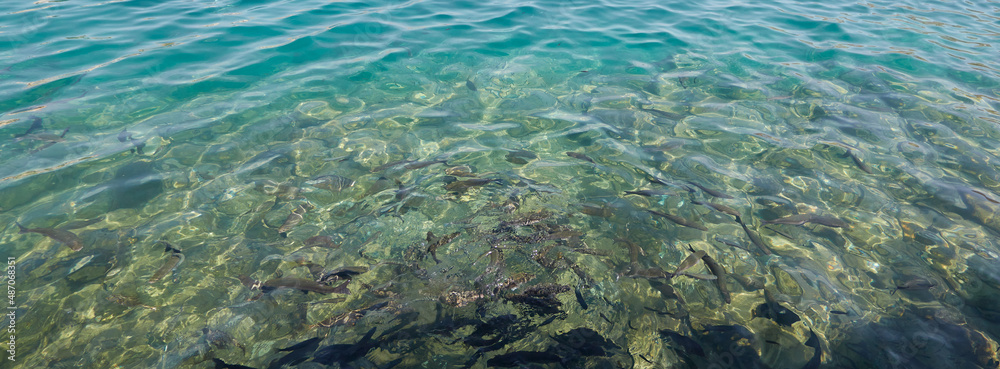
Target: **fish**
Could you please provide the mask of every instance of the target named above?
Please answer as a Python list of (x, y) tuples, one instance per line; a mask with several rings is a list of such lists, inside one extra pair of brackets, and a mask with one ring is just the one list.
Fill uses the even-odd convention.
[(333, 241), (332, 236), (324, 235), (319, 235), (308, 238), (303, 242), (308, 247), (320, 247), (334, 249), (341, 247)]
[[(731, 303), (731, 296), (726, 286), (725, 281), (727, 274), (727, 272), (724, 267), (720, 265), (709, 255), (706, 253), (702, 256), (702, 260), (715, 277), (717, 277), (716, 284), (723, 298), (726, 303)], [(694, 250), (689, 243), (688, 247), (693, 253)]]
[(652, 108), (640, 108), (640, 110), (651, 114), (656, 115), (672, 120), (680, 120), (684, 118), (684, 115), (665, 111), (663, 110)]
[(666, 196), (675, 195), (675, 193), (667, 191), (657, 190), (635, 190), (633, 191), (625, 191), (626, 194), (631, 194), (650, 197), (655, 196)]
[(307, 360), (309, 357), (308, 355), (313, 353), (317, 349), (319, 344), (323, 339), (319, 337), (314, 337), (285, 348), (279, 348), (278, 351), (290, 353), (272, 362), (268, 365), (268, 369), (279, 369), (285, 367), (285, 365), (294, 366)]
[(790, 327), (793, 323), (801, 320), (799, 316), (792, 311), (780, 305), (774, 297), (774, 293), (769, 289), (765, 288), (765, 302), (759, 305), (751, 312), (753, 317), (761, 317), (770, 319), (774, 321), (778, 324)]
[(429, 230), (426, 236), (426, 240), (428, 243), (427, 252), (430, 253), (433, 259), (436, 263), (440, 263), (436, 256), (436, 252), (439, 247), (449, 243), (462, 232), (455, 232), (441, 237), (437, 237)]
[(850, 224), (843, 220), (834, 217), (809, 213), (811, 214), (795, 214), (773, 220), (766, 220), (762, 223), (769, 224), (777, 224), (800, 225), (807, 223), (815, 223), (830, 227), (850, 228)]
[(447, 164), (447, 158), (442, 158), (438, 159), (423, 161), (416, 161), (405, 164), (402, 168), (409, 170), (418, 169), (430, 166), (436, 164)]
[(449, 182), (444, 185), (444, 188), (450, 192), (463, 192), (471, 188), (481, 186), (488, 184), (492, 182), (499, 182), (501, 179), (491, 178), (470, 178), (472, 179), (460, 180), (456, 180)]
[(700, 189), (704, 192), (714, 197), (726, 199), (733, 199), (733, 197), (722, 192), (705, 187), (695, 182), (689, 181), (686, 182)]
[(738, 217), (740, 216), (740, 213), (736, 210), (726, 205), (707, 202), (695, 201), (691, 201), (694, 203), (699, 205), (703, 205), (711, 208), (717, 211)]
[(348, 266), (346, 267), (342, 267), (323, 274), (317, 281), (320, 283), (326, 283), (338, 280), (347, 280), (351, 279), (355, 276), (367, 272), (369, 268), (362, 266)]
[(227, 364), (222, 360), (218, 358), (213, 358), (212, 360), (215, 365), (215, 369), (256, 369), (248, 366), (233, 364)]
[(25, 139), (29, 139), (37, 141), (42, 141), (50, 143), (62, 142), (66, 140), (64, 138), (70, 129), (71, 128), (66, 128), (62, 133), (58, 135), (51, 133), (34, 133), (25, 135), (19, 138)]
[(596, 163), (593, 159), (586, 155), (582, 153), (572, 152), (566, 152), (566, 155), (570, 157), (586, 161), (592, 163)]
[(718, 278), (714, 275), (698, 273), (684, 272), (682, 272), (676, 275), (685, 276), (701, 280), (717, 280)]
[(338, 367), (345, 368), (352, 367), (347, 364), (367, 355), (369, 351), (378, 346), (378, 342), (371, 339), (378, 328), (372, 328), (356, 343), (352, 344), (336, 344), (323, 347), (316, 351), (312, 361), (331, 366), (335, 363), (341, 364)]
[(117, 137), (118, 141), (123, 143), (132, 139), (132, 134), (125, 129), (123, 129), (118, 135)]
[(705, 352), (702, 346), (696, 341), (691, 338), (669, 330), (660, 330), (659, 332), (662, 337), (669, 339), (676, 344), (681, 346), (685, 353), (705, 357)]
[(915, 278), (909, 280), (905, 282), (901, 285), (897, 285), (895, 289), (892, 291), (891, 295), (895, 294), (898, 290), (926, 290), (936, 286), (934, 282), (921, 278)]
[(332, 192), (340, 192), (355, 185), (356, 181), (346, 177), (333, 174), (335, 175), (326, 175), (317, 177), (310, 181), (305, 182), (315, 187), (328, 190)]
[(748, 248), (747, 247), (736, 241), (721, 237), (722, 236), (715, 236), (714, 239), (716, 241), (726, 245), (732, 247), (744, 250), (749, 252)]
[(538, 158), (537, 154), (526, 150), (519, 149), (515, 150), (511, 150), (506, 154), (505, 159), (509, 162), (516, 164), (526, 164), (530, 160), (536, 159)]
[(737, 274), (729, 275), (737, 280), (747, 291), (754, 291), (765, 288), (765, 282), (763, 278), (759, 277), (751, 277), (743, 275)]
[(303, 215), (309, 210), (313, 209), (315, 207), (308, 203), (304, 203), (297, 206), (289, 215), (278, 229), (279, 235), (284, 238), (287, 237), (287, 233), (304, 219)]
[(397, 161), (388, 163), (372, 168), (370, 171), (374, 173), (377, 172), (381, 172), (387, 169), (397, 166), (413, 162), (413, 160), (399, 160), (401, 161)]
[(863, 162), (857, 154), (852, 150), (847, 150), (844, 156), (846, 157), (850, 157), (856, 166), (863, 171), (869, 174), (873, 173), (872, 169), (867, 164)]
[(708, 230), (706, 227), (700, 224), (683, 218), (679, 216), (674, 215), (653, 210), (646, 210), (652, 214), (664, 217), (680, 225), (704, 231)]
[(583, 203), (581, 203), (581, 212), (588, 215), (601, 217), (608, 218), (614, 215), (614, 208), (609, 206), (606, 204), (598, 205)]
[(450, 167), (445, 170), (445, 173), (448, 175), (458, 177), (475, 177), (476, 175), (472, 173), (472, 169), (467, 165), (459, 165), (457, 166)]
[(470, 90), (475, 92), (477, 89), (476, 85), (469, 79), (467, 79), (466, 83), (466, 87)]
[(19, 233), (37, 233), (46, 236), (67, 246), (73, 251), (80, 251), (83, 247), (83, 242), (77, 235), (69, 231), (59, 229), (45, 228), (27, 228), (16, 222), (15, 223), (19, 229)]
[(348, 294), (350, 292), (347, 286), (350, 282), (349, 280), (338, 286), (328, 286), (317, 282), (313, 280), (290, 277), (275, 278), (261, 283), (250, 279), (241, 275), (241, 280), (252, 289), (256, 286), (266, 293), (281, 288), (290, 288), (299, 290), (305, 293), (312, 292), (323, 294), (337, 293), (340, 294)]
[(170, 252), (170, 254), (164, 263), (151, 277), (148, 282), (150, 283), (154, 283), (158, 281), (168, 274), (175, 270), (184, 261), (185, 257), (180, 251), (164, 241), (160, 241), (157, 243), (165, 245), (165, 252)]
[(677, 267), (673, 274), (674, 276), (679, 275), (683, 272), (691, 268), (697, 264), (706, 254), (706, 252), (700, 250), (687, 256)]
[(741, 219), (738, 215), (735, 220), (739, 223), (754, 245), (761, 249), (761, 250), (765, 255), (769, 255), (772, 253), (770, 249), (758, 235), (747, 227), (745, 223)]
[(13, 137), (16, 139), (26, 136), (36, 131), (43, 129), (42, 119), (34, 116), (31, 116), (32, 123), (29, 127), (23, 134), (17, 134)]
[(589, 307), (582, 294), (578, 287), (574, 291), (576, 298), (582, 309), (586, 310)]

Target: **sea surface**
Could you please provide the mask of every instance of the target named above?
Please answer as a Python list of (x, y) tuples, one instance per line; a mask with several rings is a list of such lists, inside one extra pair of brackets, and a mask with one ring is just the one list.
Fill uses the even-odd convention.
[(0, 8), (0, 262), (4, 262), (2, 368), (789, 368), (998, 368), (1000, 353), (1000, 1), (647, 0), (427, 1), (40, 0), (3, 2)]

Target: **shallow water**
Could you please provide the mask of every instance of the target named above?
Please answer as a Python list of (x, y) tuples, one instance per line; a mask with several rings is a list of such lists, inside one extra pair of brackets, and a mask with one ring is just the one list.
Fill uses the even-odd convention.
[[(4, 368), (213, 367), (212, 358), (259, 369), (302, 360), (298, 367), (422, 368), (485, 367), (996, 368), (1000, 317), (1000, 217), (998, 19), (997, 2), (776, 2), (749, 4), (729, 1), (603, 2), (44, 1), (6, 4), (0, 19), (0, 198), (0, 259), (11, 260), (15, 347)], [(704, 261), (673, 277), (690, 250), (703, 250), (729, 273), (723, 280), (732, 302), (724, 300)], [(347, 279), (271, 290), (295, 278), (312, 280), (349, 265), (349, 294), (323, 293)], [(56, 239), (66, 231), (85, 245), (75, 252)], [(323, 339), (299, 350), (277, 351), (314, 337)], [(38, 232), (19, 233), (17, 223)]]

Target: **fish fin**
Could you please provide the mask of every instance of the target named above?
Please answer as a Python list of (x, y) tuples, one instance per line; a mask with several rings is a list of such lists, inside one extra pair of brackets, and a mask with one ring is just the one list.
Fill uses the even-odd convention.
[(287, 232), (279, 232), (279, 236), (283, 238), (287, 238)]
[(347, 289), (348, 284), (352, 281), (349, 279), (342, 284), (336, 287), (333, 291), (334, 293), (345, 294), (349, 294), (350, 292), (348, 288)]

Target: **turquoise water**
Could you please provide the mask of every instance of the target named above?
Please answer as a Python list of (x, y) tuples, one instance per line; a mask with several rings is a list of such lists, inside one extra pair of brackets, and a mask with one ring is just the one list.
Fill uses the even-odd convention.
[[(1000, 333), (1000, 146), (999, 4), (995, 1), (927, 2), (535, 1), (531, 2), (127, 1), (49, 1), (4, 3), (0, 16), (0, 221), (0, 260), (9, 260), (4, 322), (15, 343), (3, 368), (213, 368), (213, 359), (251, 367), (457, 368), (461, 367), (634, 368), (997, 368)], [(729, 273), (715, 282), (704, 260), (674, 276), (692, 250), (707, 254)], [(305, 284), (336, 271), (324, 284)]]

